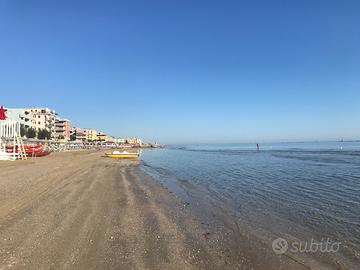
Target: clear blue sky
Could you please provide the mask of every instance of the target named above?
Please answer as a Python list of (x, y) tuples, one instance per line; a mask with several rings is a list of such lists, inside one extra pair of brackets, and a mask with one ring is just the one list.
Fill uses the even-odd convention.
[(99, 129), (116, 136), (137, 136), (162, 142), (238, 142), (327, 139), (351, 139), (360, 137), (360, 1), (354, 1), (193, 1), (149, 0), (137, 1), (63, 1), (0, 0), (0, 103), (8, 107), (47, 106), (57, 110), (60, 116), (71, 119), (74, 125)]

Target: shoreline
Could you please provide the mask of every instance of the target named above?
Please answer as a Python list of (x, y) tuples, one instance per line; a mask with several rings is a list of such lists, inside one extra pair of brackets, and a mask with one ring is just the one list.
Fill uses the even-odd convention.
[(0, 269), (177, 269), (277, 269), (281, 267), (285, 269), (308, 269), (291, 258), (272, 253), (270, 248), (235, 224), (220, 209), (199, 215), (200, 205), (190, 204), (138, 168), (142, 161), (128, 160), (117, 160), (101, 157), (104, 151), (75, 151), (71, 152), (54, 153), (46, 158), (30, 159), (26, 161), (0, 162)]
[[(289, 221), (281, 220), (264, 213), (262, 217), (255, 220), (249, 220), (249, 216), (238, 215), (234, 209), (227, 203), (218, 198), (214, 199), (207, 189), (192, 184), (184, 180), (178, 181), (174, 179), (175, 184), (170, 182), (153, 179), (161, 185), (168, 189), (171, 194), (176, 194), (185, 204), (191, 216), (196, 219), (205, 233), (201, 233), (210, 242), (215, 240), (219, 246), (222, 246), (222, 250), (226, 250), (230, 259), (234, 262), (243, 261), (247, 261), (248, 265), (244, 269), (279, 269), (356, 269), (357, 263), (353, 256), (347, 257), (344, 253), (340, 254), (335, 252), (314, 252), (311, 250), (314, 246), (310, 246), (311, 242), (318, 243), (314, 238), (302, 238), (292, 234), (282, 233), (278, 231), (285, 231), (286, 225)], [(272, 243), (276, 238), (281, 238), (286, 240), (289, 248), (284, 254), (277, 255), (273, 250)], [(263, 224), (278, 224), (269, 231), (269, 227)], [(315, 246), (317, 250), (324, 249), (324, 246), (319, 247)], [(299, 228), (297, 224), (292, 224), (294, 229)], [(297, 252), (293, 250), (301, 249)]]
[[(209, 171), (215, 174), (215, 170), (206, 170), (206, 163), (189, 164), (198, 156), (188, 156), (187, 163), (183, 162), (185, 154), (173, 152), (164, 154), (143, 156), (145, 161), (142, 169), (185, 201), (190, 202), (189, 207), (193, 216), (205, 223), (211, 224), (211, 234), (220, 234), (233, 236), (228, 245), (233, 244), (232, 250), (236, 250), (240, 253), (244, 250), (248, 250), (246, 257), (254, 261), (267, 261), (268, 265), (258, 269), (278, 269), (277, 262), (271, 263), (274, 252), (272, 244), (276, 239), (282, 238), (288, 243), (288, 249), (279, 259), (285, 261), (284, 256), (308, 269), (356, 269), (359, 262), (358, 246), (356, 246), (356, 230), (350, 237), (334, 235), (342, 232), (333, 227), (331, 231), (322, 230), (325, 224), (319, 224), (315, 228), (307, 225), (316, 218), (310, 214), (301, 216), (304, 220), (293, 219), (291, 215), (283, 215), (284, 212), (278, 212), (267, 206), (268, 201), (264, 198), (263, 204), (259, 204), (256, 198), (249, 197), (243, 192), (249, 190), (245, 187), (236, 186), (221, 175), (218, 180), (214, 179)], [(334, 244), (336, 252), (327, 251)], [(240, 182), (247, 176), (245, 171), (243, 177), (236, 180)], [(239, 192), (233, 190), (235, 186), (239, 188)], [(214, 162), (214, 158), (205, 160)], [(259, 257), (259, 249), (263, 251)], [(285, 269), (293, 269), (287, 265)], [(257, 187), (254, 192), (262, 189)], [(326, 248), (326, 241), (330, 243)], [(199, 159), (205, 157), (198, 155)], [(176, 164), (179, 159), (180, 165)], [(283, 198), (280, 193), (279, 199)], [(216, 167), (221, 168), (223, 164)], [(223, 178), (224, 183), (220, 184)], [(254, 177), (254, 182), (258, 181)], [(296, 212), (294, 208), (294, 217)], [(215, 185), (219, 183), (219, 187)]]

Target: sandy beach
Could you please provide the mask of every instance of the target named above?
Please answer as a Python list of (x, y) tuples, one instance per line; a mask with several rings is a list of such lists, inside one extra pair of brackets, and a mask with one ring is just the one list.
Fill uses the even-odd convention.
[(285, 257), (279, 257), (270, 252), (270, 248), (259, 245), (244, 234), (235, 236), (235, 230), (228, 228), (212, 227), (191, 214), (186, 203), (138, 169), (140, 161), (132, 160), (116, 160), (102, 157), (103, 151), (79, 151), (77, 152), (55, 153), (47, 157), (24, 161), (0, 163), (0, 269), (184, 269), (306, 269), (304, 266)]

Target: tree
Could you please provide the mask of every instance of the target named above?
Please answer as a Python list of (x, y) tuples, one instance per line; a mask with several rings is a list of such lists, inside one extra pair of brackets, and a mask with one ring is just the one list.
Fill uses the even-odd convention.
[(45, 129), (41, 129), (40, 131), (39, 129), (38, 136), (37, 135), (38, 139), (42, 139), (42, 140), (46, 139), (50, 139), (51, 138), (51, 134), (50, 131), (49, 131)]
[(21, 124), (20, 129), (20, 133), (21, 137), (22, 137), (26, 136), (27, 130), (24, 126), (25, 125)]
[(35, 138), (36, 136), (36, 130), (33, 128), (29, 128), (27, 129), (26, 130), (26, 134), (25, 134), (27, 138)]
[(76, 135), (75, 134), (71, 134), (70, 136), (70, 140), (73, 141), (77, 140), (76, 139)]

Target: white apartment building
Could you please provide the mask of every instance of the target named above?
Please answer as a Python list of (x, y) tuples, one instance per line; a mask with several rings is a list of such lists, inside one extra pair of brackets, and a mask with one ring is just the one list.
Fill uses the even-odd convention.
[(126, 139), (122, 138), (115, 138), (114, 141), (115, 143), (120, 144), (125, 144), (126, 143)]
[(132, 138), (127, 138), (126, 141), (127, 144), (137, 145), (141, 146), (142, 144), (142, 140), (138, 138), (134, 138), (136, 137)]
[(33, 121), (32, 123), (33, 117), (33, 116), (30, 110), (22, 108), (5, 108), (6, 117), (11, 120), (19, 122), (20, 124), (26, 128), (34, 128)]

